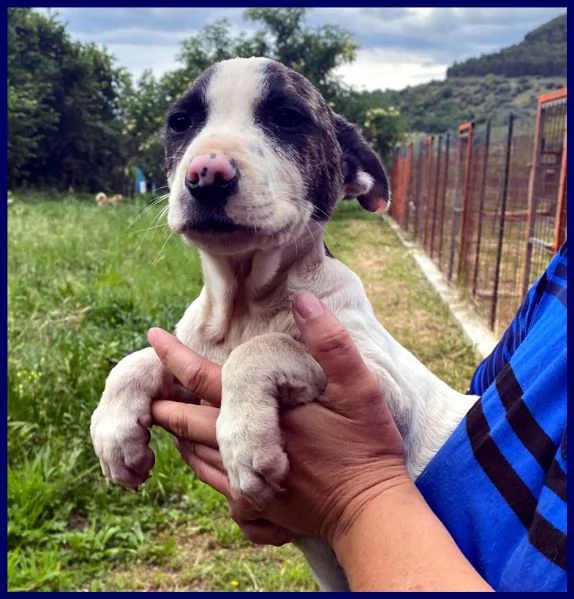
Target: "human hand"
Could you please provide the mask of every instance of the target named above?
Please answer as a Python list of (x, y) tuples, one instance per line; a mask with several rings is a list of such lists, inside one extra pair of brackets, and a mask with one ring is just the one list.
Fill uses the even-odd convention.
[[(225, 495), (229, 499), (232, 516), (247, 534), (246, 528), (252, 523), (262, 524), (266, 520), (273, 539), (290, 537), (287, 531), (300, 535), (319, 536), (330, 542), (349, 527), (372, 498), (388, 489), (409, 481), (404, 462), (403, 443), (380, 391), (376, 377), (366, 366), (348, 334), (335, 318), (311, 294), (300, 294), (294, 302), (294, 317), (310, 353), (322, 367), (329, 381), (325, 393), (314, 403), (281, 412), (281, 425), (290, 462), (290, 470), (285, 490), (261, 513), (231, 492), (215, 441), (215, 408), (206, 406), (184, 406), (157, 401), (153, 409), (154, 422), (163, 426), (178, 436), (180, 453), (200, 478)], [(197, 355), (166, 334), (151, 330), (149, 339), (164, 364), (184, 383), (190, 380), (207, 389), (207, 399), (217, 403), (214, 365), (199, 361)], [(256, 535), (261, 543), (261, 528)]]

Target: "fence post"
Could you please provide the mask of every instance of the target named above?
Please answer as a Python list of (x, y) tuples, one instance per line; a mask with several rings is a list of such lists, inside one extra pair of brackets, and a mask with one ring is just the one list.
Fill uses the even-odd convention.
[(532, 155), (530, 167), (527, 202), (526, 242), (525, 249), (522, 288), (522, 296), (524, 297), (529, 289), (532, 253), (531, 239), (534, 229), (534, 206), (537, 193), (536, 187), (537, 183), (538, 165), (542, 140), (541, 130), (542, 122), (542, 109), (541, 96), (538, 100)]
[(438, 139), (437, 154), (435, 173), (435, 178), (434, 193), (432, 215), (431, 237), (430, 242), (430, 256), (433, 257), (436, 227), (437, 211), (438, 191), (440, 179), (441, 156), (442, 146), (442, 135), (439, 135)]
[(440, 242), (438, 259), (440, 264), (442, 260), (444, 233), (444, 220), (446, 209), (446, 198), (448, 191), (448, 181), (450, 158), (450, 132), (447, 131), (445, 141), (445, 165), (444, 184), (441, 204), (442, 204), (441, 214), (439, 222), (440, 224), (439, 236)]
[(426, 250), (428, 250), (427, 246), (428, 228), (431, 209), (430, 203), (431, 191), (430, 191), (432, 179), (433, 167), (433, 153), (434, 135), (428, 136), (426, 141), (427, 147), (426, 181), (424, 199), (425, 197), (424, 208), (424, 222), (422, 236), (422, 243)]
[[(464, 206), (464, 200), (466, 185), (467, 166), (469, 166), (468, 158), (469, 158), (468, 152), (469, 148), (467, 144), (467, 154), (463, 155), (463, 142), (471, 129), (474, 123), (467, 122), (462, 124), (458, 127), (457, 146), (457, 155), (456, 162), (457, 170), (455, 186), (455, 196), (453, 200), (453, 211), (451, 235), (451, 241), (448, 278), (451, 282), (454, 271), (454, 267), (456, 231), (457, 220), (461, 234), (461, 242), (462, 240), (462, 223), (461, 214), (457, 214), (457, 209), (460, 213), (463, 210), (457, 201), (459, 197), (461, 179), (460, 175), (461, 163), (464, 155), (464, 170), (462, 182), (462, 192), (463, 198), (462, 203)], [(459, 263), (460, 261), (460, 253), (459, 255)]]
[(472, 295), (474, 298), (476, 295), (481, 245), (482, 227), (482, 223), (486, 190), (486, 182), (488, 174), (488, 162), (490, 145), (491, 123), (489, 118), (486, 123), (484, 156), (483, 167), (481, 191), (477, 232), (476, 252), (474, 270), (473, 276)]
[(460, 225), (460, 243), (459, 250), (458, 277), (460, 278), (463, 270), (464, 260), (467, 248), (467, 229), (469, 221), (468, 214), (470, 206), (471, 188), (472, 168), (474, 132), (474, 121), (467, 124), (465, 128), (467, 134), (467, 151), (465, 165), (463, 188), (463, 201)]
[(421, 236), (422, 230), (422, 220), (424, 208), (423, 188), (426, 183), (425, 176), (425, 161), (427, 146), (425, 141), (420, 141), (420, 149), (418, 173), (418, 188), (416, 198), (415, 229), (415, 237), (419, 242), (422, 238)]
[(402, 146), (397, 146), (395, 149), (391, 176), (392, 198), (390, 206), (390, 215), (398, 222), (400, 222), (401, 209), (403, 201), (402, 190), (403, 165), (402, 162)]
[(410, 193), (412, 181), (413, 163), (413, 141), (407, 145), (406, 174), (405, 174), (404, 201), (404, 211), (403, 228), (408, 229), (409, 210), (410, 198)]
[(460, 139), (460, 135), (457, 136), (456, 163), (456, 170), (452, 211), (452, 218), (449, 260), (448, 275), (448, 280), (452, 282), (452, 278), (454, 269), (455, 241), (456, 233), (457, 209), (457, 203), (459, 192), (461, 162), (463, 154), (462, 153), (462, 144)]
[(553, 249), (554, 253), (558, 251), (564, 242), (566, 234), (566, 187), (567, 165), (567, 114), (565, 117), (565, 128), (563, 138), (563, 148), (560, 171), (560, 179), (557, 202), (556, 225), (555, 229)]
[(504, 176), (503, 180), (501, 204), (501, 214), (496, 261), (493, 292), (493, 298), (491, 306), (490, 323), (491, 330), (495, 330), (497, 306), (498, 304), (498, 297), (500, 278), (500, 270), (504, 237), (508, 184), (510, 169), (510, 165), (512, 150), (514, 116), (511, 112), (509, 116), (506, 150)]

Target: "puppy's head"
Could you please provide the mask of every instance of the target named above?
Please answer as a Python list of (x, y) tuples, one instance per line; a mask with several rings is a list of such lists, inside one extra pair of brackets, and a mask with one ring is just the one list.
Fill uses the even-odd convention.
[(206, 70), (170, 109), (167, 119), (164, 141), (168, 181), (170, 189), (168, 221), (171, 228), (191, 243), (214, 253), (229, 254), (282, 246), (288, 239), (303, 233), (310, 220), (325, 221), (329, 218), (337, 199), (343, 196), (356, 197), (368, 211), (383, 211), (389, 199), (389, 186), (385, 172), (377, 156), (355, 128), (338, 115), (333, 113), (320, 94), (304, 77), (277, 62), (263, 58), (223, 60)]

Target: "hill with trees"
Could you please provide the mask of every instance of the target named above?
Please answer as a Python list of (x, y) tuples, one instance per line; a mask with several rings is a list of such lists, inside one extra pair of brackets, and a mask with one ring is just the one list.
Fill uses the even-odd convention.
[(490, 74), (508, 77), (538, 76), (545, 77), (566, 77), (567, 66), (566, 59), (567, 19), (565, 14), (550, 21), (527, 34), (522, 42), (503, 49), (497, 52), (470, 59), (460, 63), (455, 62), (447, 71), (447, 77), (467, 77), (486, 76)]
[(532, 118), (535, 113), (539, 95), (566, 86), (566, 14), (556, 18), (527, 34), (522, 42), (494, 53), (454, 64), (447, 71), (447, 78), (442, 81), (434, 81), (398, 91), (391, 90), (370, 92), (371, 97), (382, 103), (393, 105), (401, 113), (409, 130), (436, 134), (455, 127), (462, 122), (473, 120), (480, 124), (490, 117), (494, 124), (504, 123), (511, 111), (519, 118)]

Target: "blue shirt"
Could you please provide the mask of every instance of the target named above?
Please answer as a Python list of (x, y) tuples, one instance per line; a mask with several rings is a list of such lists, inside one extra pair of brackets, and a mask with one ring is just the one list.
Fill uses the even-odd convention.
[(567, 461), (566, 432), (567, 397), (566, 388), (567, 360), (566, 326), (567, 314), (567, 249), (565, 244), (552, 260), (546, 272), (530, 290), (517, 314), (491, 355), (482, 362), (473, 376), (469, 392), (481, 397), (416, 481), (417, 485), (430, 506), (449, 531), (461, 550), (486, 581), (497, 591), (566, 591), (567, 572), (566, 483)]

